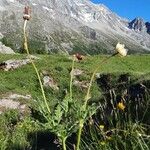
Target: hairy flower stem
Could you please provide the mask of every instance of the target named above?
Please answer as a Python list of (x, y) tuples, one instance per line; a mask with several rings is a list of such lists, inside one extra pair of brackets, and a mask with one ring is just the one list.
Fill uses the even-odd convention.
[(38, 70), (34, 62), (33, 61), (31, 56), (29, 52), (28, 45), (27, 37), (26, 30), (27, 20), (25, 20), (24, 23), (23, 31), (24, 37), (24, 49), (25, 49), (27, 54), (34, 69), (37, 75), (39, 82), (42, 94), (46, 107), (49, 113), (51, 112), (49, 107), (48, 104), (45, 94), (43, 86), (40, 75), (39, 74)]
[(67, 150), (66, 145), (66, 139), (68, 138), (64, 137), (63, 136), (62, 141), (63, 150)]
[(92, 84), (93, 83), (96, 72), (100, 69), (100, 66), (107, 62), (109, 59), (118, 54), (119, 53), (116, 53), (108, 57), (101, 61), (103, 62), (99, 63), (101, 64), (97, 66), (92, 75), (90, 81), (89, 85), (86, 96), (85, 97), (85, 101), (83, 107), (84, 105), (83, 109), (86, 110), (88, 100), (90, 99), (90, 92)]
[(79, 127), (77, 141), (76, 150), (80, 150), (79, 149), (81, 138), (82, 130), (84, 122), (83, 118), (82, 120), (81, 118), (79, 122)]
[[(85, 100), (82, 111), (85, 111), (87, 106), (87, 103), (90, 98), (90, 92), (92, 84), (93, 83), (96, 72), (100, 69), (99, 65), (100, 66), (99, 64), (94, 71), (91, 77), (89, 85), (86, 96), (85, 95)], [(81, 118), (80, 117), (79, 124), (79, 129), (78, 133), (77, 142), (76, 150), (80, 150), (79, 149), (81, 138), (82, 130), (84, 122), (85, 121)], [(106, 58), (100, 63), (101, 65), (107, 62), (109, 59), (118, 54), (118, 52)]]
[(72, 91), (72, 87), (73, 77), (74, 65), (75, 61), (75, 57), (73, 55), (72, 67), (71, 71), (70, 75), (71, 73), (70, 78), (70, 97), (72, 100), (72, 94), (73, 96)]

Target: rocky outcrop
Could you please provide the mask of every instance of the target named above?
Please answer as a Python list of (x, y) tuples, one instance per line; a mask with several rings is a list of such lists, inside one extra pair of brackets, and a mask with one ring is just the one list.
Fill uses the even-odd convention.
[(27, 105), (27, 102), (31, 99), (31, 95), (26, 95), (14, 94), (10, 94), (6, 96), (5, 96), (2, 98), (0, 98), (0, 114), (1, 114), (9, 110), (18, 110), (22, 116), (26, 113), (29, 113), (29, 109)]
[(129, 23), (129, 28), (134, 30), (137, 31), (142, 32), (140, 31), (150, 34), (150, 22), (146, 22), (146, 24), (142, 18), (136, 18)]
[(29, 56), (25, 57), (27, 58), (22, 59), (14, 60), (16, 59), (11, 59), (0, 63), (0, 70), (8, 71), (16, 69), (21, 67), (22, 66), (26, 65), (30, 63), (31, 63), (31, 58), (33, 62), (35, 59), (39, 59), (41, 58), (31, 55)]
[(0, 32), (0, 39), (4, 38), (3, 37), (3, 36)]
[(30, 60), (31, 59), (25, 59), (21, 60), (8, 60), (1, 63), (0, 64), (0, 70), (2, 70), (7, 71), (16, 69), (24, 65), (31, 63)]
[(83, 74), (83, 70), (78, 69), (74, 69), (69, 73), (72, 74), (74, 76), (79, 76)]
[(6, 46), (4, 44), (3, 45), (1, 41), (0, 43), (0, 53), (7, 54), (15, 54), (15, 53), (11, 48)]
[(43, 77), (43, 84), (45, 87), (49, 87), (53, 89), (54, 90), (59, 90), (59, 88), (57, 84), (52, 77), (51, 77), (47, 75)]
[(141, 18), (136, 18), (129, 23), (129, 27), (130, 29), (134, 29), (136, 31), (146, 31), (146, 28), (144, 20)]
[(89, 82), (87, 81), (82, 81), (74, 80), (73, 83), (73, 85), (83, 90), (83, 89), (87, 89), (89, 86)]
[(42, 80), (43, 78), (43, 83), (44, 87), (48, 87), (47, 88), (49, 87), (54, 90), (59, 90), (58, 84), (57, 83), (50, 74), (50, 72), (46, 70), (44, 70), (41, 72)]
[(147, 31), (150, 35), (150, 22), (146, 22), (145, 24), (147, 29)]

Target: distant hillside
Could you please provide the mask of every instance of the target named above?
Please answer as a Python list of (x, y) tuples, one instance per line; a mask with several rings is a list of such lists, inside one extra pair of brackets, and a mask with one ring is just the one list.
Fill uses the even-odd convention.
[(108, 8), (102, 4), (95, 4), (88, 0), (65, 0), (61, 1), (55, 0), (0, 0), (0, 31), (4, 36), (2, 40), (5, 45), (9, 46), (16, 51), (22, 51), (22, 31), (23, 21), (22, 17), (24, 8), (27, 4), (31, 7), (32, 11), (32, 18), (28, 25), (29, 38), (30, 42), (30, 49), (34, 54), (34, 52), (41, 53), (61, 53), (67, 50), (70, 54), (79, 51), (86, 54), (112, 53), (114, 47), (118, 41), (122, 42), (126, 44), (128, 49), (130, 49), (130, 53), (141, 53), (150, 52), (150, 45), (149, 22), (145, 23), (142, 19), (137, 18), (132, 21), (130, 21), (120, 17)]

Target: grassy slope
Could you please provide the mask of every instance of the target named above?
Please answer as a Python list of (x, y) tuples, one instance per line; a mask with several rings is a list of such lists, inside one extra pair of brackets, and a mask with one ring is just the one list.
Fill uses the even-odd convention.
[[(33, 68), (31, 64), (29, 64), (13, 71), (6, 72), (0, 71), (0, 96), (8, 92), (11, 92), (25, 94), (30, 94), (35, 98), (41, 98), (41, 94), (38, 81), (35, 73)], [(45, 89), (48, 98), (50, 102), (54, 102), (56, 100), (62, 99), (63, 89), (69, 89), (69, 77), (70, 79), (69, 71), (71, 68), (72, 61), (66, 56), (56, 55), (38, 55), (41, 59), (36, 61), (36, 65), (40, 72), (43, 70), (47, 70), (55, 80), (58, 84), (60, 88), (59, 92), (55, 92), (50, 89)], [(121, 58), (117, 56), (114, 58), (110, 59), (107, 63), (103, 65), (99, 71), (101, 73), (112, 73), (117, 75), (124, 73), (129, 73), (133, 75), (133, 78), (140, 80), (150, 80), (150, 55), (132, 55), (125, 58)], [(11, 149), (16, 149), (17, 145), (24, 146), (20, 149), (24, 149), (29, 143), (26, 141), (27, 137), (26, 137), (28, 132), (34, 132), (36, 129), (36, 124), (30, 120), (32, 118), (27, 118), (17, 124), (14, 128), (10, 129), (8, 128), (11, 121), (12, 120), (17, 118), (13, 112), (0, 117), (1, 124), (0, 137), (0, 148), (6, 149), (3, 147), (9, 143), (10, 143)], [(89, 80), (92, 73), (96, 67), (104, 58), (109, 56), (94, 56), (92, 57), (87, 57), (84, 61), (79, 63), (75, 63), (75, 67), (84, 70), (85, 74), (80, 78), (84, 80)], [(0, 62), (10, 59), (26, 58), (26, 55), (0, 55)], [(82, 95), (80, 89), (74, 87), (74, 96)], [(97, 93), (96, 89), (94, 92)], [(14, 148), (11, 146), (14, 145)], [(83, 93), (85, 92), (87, 91), (83, 91)], [(9, 137), (11, 138), (6, 138)]]
[[(39, 87), (36, 75), (32, 66), (33, 65), (27, 65), (13, 71), (6, 72), (0, 71), (0, 93), (13, 92), (18, 92), (24, 94), (40, 95)], [(100, 70), (98, 71), (101, 73), (115, 73), (113, 74), (129, 73), (133, 74), (133, 75), (143, 79), (146, 78), (150, 78), (149, 74), (150, 72), (150, 55), (130, 55), (129, 57), (123, 58), (118, 57), (112, 58), (105, 64), (101, 66)], [(36, 61), (37, 68), (38, 68), (41, 73), (42, 70), (46, 70), (49, 71), (51, 75), (55, 80), (61, 88), (67, 87), (69, 84), (69, 70), (71, 69), (71, 65), (72, 61), (67, 58), (69, 57), (58, 55), (39, 55), (40, 59)], [(87, 57), (83, 62), (75, 64), (76, 68), (80, 68), (84, 70), (85, 72), (85, 76), (84, 74), (83, 79), (89, 79), (91, 74), (98, 65), (102, 65), (99, 63), (107, 56), (95, 56), (93, 57)], [(25, 55), (0, 55), (0, 62), (10, 59), (25, 58)]]

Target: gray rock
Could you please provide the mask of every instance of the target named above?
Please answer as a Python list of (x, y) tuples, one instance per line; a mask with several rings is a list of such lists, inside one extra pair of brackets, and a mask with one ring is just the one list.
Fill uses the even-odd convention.
[[(6, 46), (4, 44), (3, 45), (1, 41), (0, 43), (0, 53), (7, 54), (15, 54), (15, 53), (11, 48)], [(1, 35), (0, 34), (0, 36), (1, 36)]]
[(141, 18), (136, 18), (129, 23), (129, 27), (130, 29), (134, 29), (136, 31), (143, 31), (147, 32), (145, 23), (143, 19)]
[(0, 32), (0, 39), (4, 38), (3, 37), (3, 36)]
[(30, 60), (31, 59), (24, 59), (22, 60), (8, 60), (4, 62), (3, 61), (0, 65), (0, 69), (6, 71), (13, 70), (18, 68), (24, 65), (31, 63)]
[(25, 95), (15, 94), (11, 94), (7, 97), (10, 99), (19, 99), (22, 98), (20, 99), (30, 100), (31, 99), (31, 95)]
[(0, 102), (0, 107), (5, 107), (7, 109), (18, 109), (20, 104), (19, 102), (14, 101), (10, 99), (1, 99)]
[(59, 87), (58, 87), (56, 82), (55, 82), (53, 78), (47, 75), (43, 77), (43, 84), (45, 87), (49, 87), (53, 89), (54, 90), (59, 90)]
[[(4, 97), (0, 99), (0, 114), (1, 114), (9, 110), (13, 109), (17, 110), (21, 113), (28, 111), (29, 111), (28, 107), (26, 103), (28, 102), (26, 101), (31, 99), (31, 95), (26, 95), (14, 94), (10, 94), (6, 96), (4, 96)], [(24, 101), (25, 102), (21, 102), (19, 101), (20, 99)]]
[(89, 82), (87, 81), (82, 81), (74, 80), (73, 83), (73, 85), (78, 87), (82, 89), (87, 89), (89, 86)]
[(146, 22), (145, 24), (147, 29), (147, 31), (150, 35), (150, 22)]
[(75, 76), (79, 76), (83, 74), (83, 71), (79, 69), (73, 69), (71, 72), (72, 75)]

